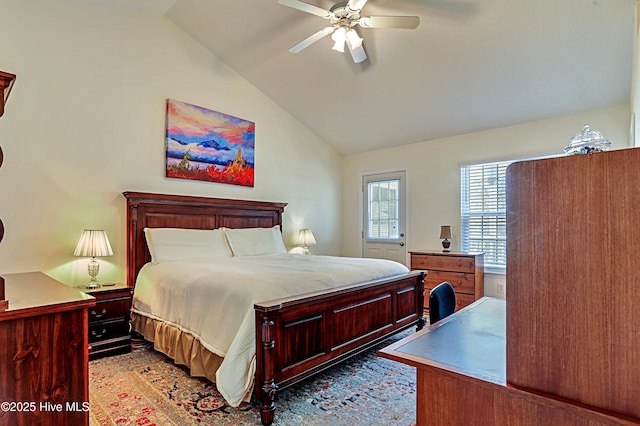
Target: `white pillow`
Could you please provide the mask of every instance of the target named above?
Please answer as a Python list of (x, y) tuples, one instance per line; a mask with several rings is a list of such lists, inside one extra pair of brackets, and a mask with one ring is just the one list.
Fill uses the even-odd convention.
[(152, 263), (186, 260), (204, 260), (222, 257), (231, 257), (232, 253), (227, 243), (223, 233), (221, 229), (212, 230), (208, 230), (173, 228), (145, 228), (144, 230), (147, 243), (152, 259)]
[(277, 225), (271, 228), (241, 228), (237, 229), (223, 228), (225, 234), (234, 256), (245, 256), (282, 253), (287, 253), (281, 234), (280, 227)]

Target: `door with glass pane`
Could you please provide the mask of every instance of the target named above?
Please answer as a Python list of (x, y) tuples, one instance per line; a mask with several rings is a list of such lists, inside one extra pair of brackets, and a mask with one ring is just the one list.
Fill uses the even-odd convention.
[(407, 251), (405, 241), (405, 183), (406, 175), (404, 171), (390, 173), (367, 175), (363, 177), (364, 206), (363, 257), (377, 258), (394, 260), (403, 264), (407, 264)]

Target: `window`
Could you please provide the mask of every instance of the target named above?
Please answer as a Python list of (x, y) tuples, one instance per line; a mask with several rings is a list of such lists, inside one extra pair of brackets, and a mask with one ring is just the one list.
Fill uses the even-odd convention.
[(489, 268), (500, 269), (506, 268), (506, 184), (505, 177), (507, 168), (513, 162), (511, 161), (461, 166), (461, 247), (464, 252), (485, 252), (485, 266)]
[(371, 240), (382, 240), (395, 239), (399, 238), (398, 232), (399, 228), (399, 193), (400, 182), (397, 178), (392, 180), (376, 181), (368, 183), (368, 233), (367, 238)]

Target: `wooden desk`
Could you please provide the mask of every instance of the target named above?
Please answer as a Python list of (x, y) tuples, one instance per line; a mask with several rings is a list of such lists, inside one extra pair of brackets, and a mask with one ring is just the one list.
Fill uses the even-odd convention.
[(408, 364), (418, 368), (429, 366), (478, 378), (502, 385), (506, 384), (506, 341), (505, 300), (485, 297), (452, 315), (380, 351), (380, 356)]
[(554, 424), (563, 425), (626, 425), (639, 424), (633, 419), (620, 418), (607, 413), (594, 411), (565, 401), (508, 387), (506, 381), (506, 300), (485, 297), (426, 329), (405, 338), (379, 351), (379, 356), (417, 367), (417, 401), (416, 416), (417, 426), (484, 425), (495, 425), (516, 424), (520, 426)]
[(8, 309), (0, 314), (0, 425), (88, 425), (88, 363), (87, 308), (95, 305), (95, 299), (91, 296), (60, 283), (40, 272), (4, 275), (6, 296), (9, 303)]

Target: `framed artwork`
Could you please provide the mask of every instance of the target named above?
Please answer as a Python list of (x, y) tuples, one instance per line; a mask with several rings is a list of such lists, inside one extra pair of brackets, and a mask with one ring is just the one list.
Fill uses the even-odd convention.
[(166, 132), (166, 177), (173, 178), (205, 181), (250, 187), (254, 187), (254, 155), (255, 123), (236, 117), (168, 98), (167, 103)]

